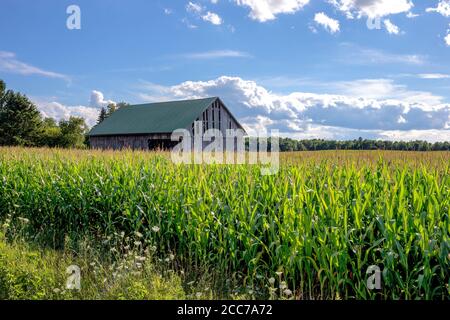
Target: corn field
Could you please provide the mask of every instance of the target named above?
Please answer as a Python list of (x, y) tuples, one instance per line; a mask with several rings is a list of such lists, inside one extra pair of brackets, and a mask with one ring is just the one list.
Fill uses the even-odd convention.
[[(274, 283), (289, 296), (298, 299), (449, 299), (450, 242), (450, 153), (378, 152), (303, 152), (282, 154), (279, 174), (263, 177), (258, 165), (174, 165), (167, 153), (72, 151), (41, 149), (1, 148), (0, 153), (0, 223), (8, 217), (12, 220), (28, 219), (27, 230), (32, 241), (61, 249), (69, 238), (74, 241), (88, 235), (95, 237), (121, 232), (128, 234), (139, 233), (162, 255), (172, 254), (180, 267), (196, 270), (209, 270), (216, 275), (224, 291), (228, 280), (238, 281), (242, 288), (251, 288), (257, 298), (271, 297)], [(381, 273), (381, 288), (370, 289), (367, 284), (369, 266), (377, 266)]]

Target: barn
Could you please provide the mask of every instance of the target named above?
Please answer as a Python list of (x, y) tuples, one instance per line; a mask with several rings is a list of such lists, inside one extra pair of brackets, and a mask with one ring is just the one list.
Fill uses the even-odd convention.
[(89, 134), (89, 140), (91, 148), (98, 149), (112, 149), (116, 150), (125, 148), (137, 150), (171, 149), (179, 142), (170, 141), (172, 132), (177, 129), (188, 129), (193, 137), (194, 121), (203, 121), (203, 132), (209, 129), (219, 129), (224, 136), (227, 129), (244, 129), (221, 100), (217, 96), (212, 98), (189, 100), (164, 102), (126, 106), (119, 109), (99, 124), (93, 127)]

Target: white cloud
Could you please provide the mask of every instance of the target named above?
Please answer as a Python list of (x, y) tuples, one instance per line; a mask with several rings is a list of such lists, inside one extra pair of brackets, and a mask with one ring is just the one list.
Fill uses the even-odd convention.
[(400, 34), (400, 30), (399, 27), (392, 23), (389, 19), (385, 19), (383, 22), (385, 26), (385, 27), (389, 34), (393, 34), (396, 35)]
[[(428, 8), (427, 7), (426, 12), (436, 12), (440, 14), (445, 17), (450, 17), (450, 0), (440, 0), (436, 8)], [(450, 28), (448, 31), (447, 29), (447, 34), (444, 38), (445, 44), (450, 47)]]
[(205, 21), (212, 23), (214, 25), (221, 25), (223, 21), (221, 17), (215, 13), (211, 12), (208, 11), (205, 15), (202, 15), (202, 19)]
[(171, 15), (173, 13), (172, 9), (166, 8), (164, 8), (164, 13), (167, 15)]
[(444, 16), (445, 17), (450, 17), (450, 0), (441, 0), (438, 4), (436, 8), (428, 8), (427, 7), (426, 12), (436, 12)]
[(193, 59), (206, 60), (211, 59), (232, 58), (249, 58), (252, 56), (251, 55), (245, 52), (238, 51), (234, 50), (212, 50), (214, 51), (209, 51), (194, 53), (181, 54), (176, 56), (176, 57), (180, 57), (189, 59)]
[(265, 22), (270, 20), (274, 20), (278, 14), (291, 14), (296, 12), (302, 8), (309, 3), (309, 0), (233, 0), (240, 6), (245, 6), (250, 8), (250, 16), (251, 18), (260, 22)]
[(414, 18), (421, 16), (418, 14), (416, 14), (412, 12), (408, 12), (406, 16), (406, 17), (411, 19)]
[(327, 84), (330, 89), (334, 89), (338, 92), (344, 95), (369, 99), (386, 100), (396, 100), (411, 103), (420, 103), (424, 105), (423, 107), (428, 106), (438, 105), (442, 103), (443, 97), (434, 95), (430, 92), (422, 91), (409, 90), (405, 85), (397, 84), (391, 79), (359, 79), (361, 80), (349, 81), (345, 81)]
[(341, 30), (340, 29), (339, 21), (331, 18), (327, 16), (324, 12), (320, 12), (315, 14), (314, 20), (317, 24), (321, 25), (329, 32), (333, 34)]
[[(337, 139), (347, 139), (360, 136), (375, 138), (398, 137), (407, 140), (420, 136), (430, 140), (443, 140), (448, 138), (450, 130), (450, 105), (441, 103), (439, 98), (433, 97), (430, 93), (410, 91), (404, 86), (379, 80), (372, 82), (367, 80), (356, 82), (352, 85), (348, 82), (341, 90), (348, 94), (316, 94), (300, 92), (294, 92), (287, 94), (279, 94), (271, 92), (255, 82), (237, 77), (223, 76), (209, 81), (189, 81), (173, 86), (149, 86), (147, 91), (140, 94), (140, 98), (145, 99), (160, 97), (152, 101), (176, 99), (198, 98), (210, 96), (220, 96), (245, 127), (250, 134), (263, 130), (279, 129), (282, 134), (297, 137), (317, 137)], [(372, 97), (360, 94), (370, 90), (378, 91)], [(357, 91), (357, 85), (366, 85), (365, 90)], [(426, 134), (433, 131), (433, 136)], [(427, 101), (435, 104), (426, 104)]]
[(18, 60), (15, 53), (4, 51), (0, 51), (0, 71), (24, 75), (37, 75), (46, 77), (51, 78), (61, 79), (70, 82), (70, 77), (66, 75), (42, 69), (23, 62)]
[(449, 35), (448, 33), (444, 39), (445, 42), (447, 46), (450, 46), (450, 32)]
[(186, 6), (186, 10), (189, 12), (200, 14), (203, 10), (203, 8), (200, 4), (192, 2), (189, 2)]
[(434, 73), (428, 73), (426, 74), (419, 74), (418, 77), (422, 79), (445, 79), (450, 78), (450, 75), (446, 74)]
[(447, 34), (445, 38), (444, 39), (445, 42), (447, 46), (450, 46), (450, 30), (447, 30)]
[(72, 116), (84, 118), (87, 125), (91, 127), (95, 125), (99, 114), (99, 109), (85, 106), (67, 106), (57, 102), (35, 102), (38, 108), (44, 117), (52, 118), (58, 121), (63, 120), (67, 120)]
[(105, 106), (110, 103), (115, 103), (111, 100), (106, 100), (101, 92), (95, 90), (91, 92), (90, 101), (90, 106), (86, 106), (80, 105), (71, 106), (65, 105), (59, 102), (46, 99), (31, 99), (36, 105), (44, 117), (49, 117), (54, 119), (58, 121), (63, 120), (67, 120), (72, 116), (84, 118), (88, 126), (91, 127), (95, 125), (99, 116), (100, 108)]
[(405, 13), (410, 12), (414, 5), (411, 0), (327, 0), (332, 4), (339, 10), (345, 13), (348, 18), (353, 18), (355, 17), (360, 18), (364, 16), (372, 18), (378, 17), (382, 17), (394, 14)]
[(110, 104), (115, 104), (115, 102), (111, 100), (108, 100), (104, 99), (104, 96), (102, 92), (95, 90), (94, 89), (91, 93), (89, 105), (92, 107), (97, 108), (105, 107)]
[(379, 138), (389, 140), (395, 141), (406, 140), (423, 140), (431, 142), (435, 142), (450, 141), (450, 130), (418, 130), (400, 131), (386, 131), (378, 133)]
[[(450, 105), (442, 102), (440, 97), (434, 96), (430, 93), (410, 90), (405, 85), (395, 84), (392, 80), (380, 79), (369, 79), (332, 83), (327, 88), (338, 90), (342, 94), (316, 94), (300, 92), (293, 92), (286, 94), (278, 94), (270, 91), (253, 81), (235, 77), (223, 76), (209, 81), (188, 81), (172, 86), (165, 86), (147, 82), (142, 82), (139, 87), (142, 91), (138, 96), (146, 102), (220, 96), (245, 127), (249, 133), (264, 132), (271, 129), (278, 129), (283, 135), (300, 138), (354, 139), (360, 136), (375, 139), (409, 140), (420, 139), (431, 141), (450, 140)], [(92, 91), (89, 106), (78, 105), (70, 106), (51, 100), (40, 101), (33, 99), (36, 104), (45, 117), (51, 117), (57, 120), (67, 119), (71, 116), (84, 117), (89, 126), (95, 125), (99, 112), (99, 107), (111, 102), (105, 98), (100, 91)]]
[[(189, 2), (186, 6), (186, 11), (191, 13), (198, 18), (200, 18), (204, 21), (208, 22), (214, 25), (220, 25), (223, 23), (223, 19), (216, 13), (208, 11), (206, 13), (204, 7), (197, 3), (191, 2)], [(188, 24), (189, 28), (195, 25), (192, 25)]]

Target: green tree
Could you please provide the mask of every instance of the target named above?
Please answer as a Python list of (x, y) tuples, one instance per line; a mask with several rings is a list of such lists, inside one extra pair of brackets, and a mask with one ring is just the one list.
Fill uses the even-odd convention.
[(120, 102), (116, 104), (117, 109), (118, 109), (129, 106), (131, 104), (124, 102)]
[(129, 104), (125, 102), (121, 102), (119, 103), (110, 103), (106, 108), (106, 110), (103, 106), (100, 111), (99, 116), (97, 120), (97, 124), (99, 124), (112, 114), (119, 109), (123, 107), (129, 106)]
[(107, 106), (107, 117), (111, 115), (113, 113), (119, 109), (124, 107), (129, 106), (129, 104), (125, 102), (121, 102), (113, 104), (112, 103)]
[(97, 120), (97, 124), (99, 124), (104, 121), (107, 117), (107, 112), (105, 108), (103, 106), (100, 111), (99, 116)]
[(4, 81), (0, 79), (0, 100), (2, 96), (3, 98), (4, 93), (6, 89), (6, 85)]
[(106, 111), (107, 117), (108, 117), (118, 109), (117, 104), (113, 103), (109, 103), (111, 104), (108, 104), (107, 109), (107, 113)]
[(0, 145), (25, 146), (32, 146), (36, 145), (42, 130), (41, 124), (42, 122), (41, 116), (36, 106), (24, 95), (6, 89), (6, 84), (2, 81), (0, 83)]
[(3, 108), (4, 104), (4, 99), (5, 95), (6, 85), (4, 81), (0, 79), (0, 113)]
[(84, 148), (85, 135), (87, 131), (87, 127), (83, 118), (75, 117), (70, 117), (70, 120), (61, 120), (59, 123), (59, 127), (61, 131), (59, 142), (59, 146), (66, 148)]
[(43, 122), (42, 123), (42, 132), (39, 139), (39, 145), (42, 146), (54, 147), (58, 147), (61, 140), (61, 129), (53, 118), (45, 118)]

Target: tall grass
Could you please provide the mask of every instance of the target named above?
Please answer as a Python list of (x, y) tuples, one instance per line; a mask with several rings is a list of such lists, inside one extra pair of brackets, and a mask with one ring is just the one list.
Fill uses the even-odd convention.
[[(260, 298), (267, 298), (277, 289), (276, 295), (304, 299), (338, 299), (343, 298), (378, 299), (449, 299), (449, 257), (450, 153), (358, 152), (332, 152), (282, 154), (280, 173), (272, 176), (262, 176), (257, 165), (174, 165), (165, 153), (66, 151), (41, 149), (31, 150), (5, 148), (0, 150), (0, 221), (10, 214), (13, 220), (28, 218), (27, 233), (34, 242), (62, 248), (69, 238), (74, 243), (87, 235), (98, 237), (123, 231), (127, 234), (141, 233), (149, 245), (155, 246), (160, 256), (173, 255), (177, 265), (188, 272), (212, 270), (218, 290), (230, 291), (234, 288), (230, 283), (238, 283), (241, 290)], [(368, 290), (366, 269), (375, 264), (382, 270), (382, 290)]]

